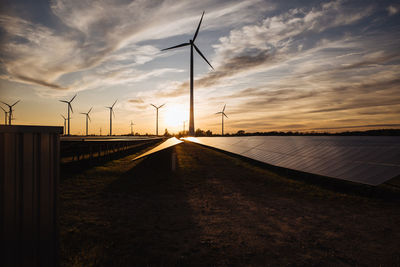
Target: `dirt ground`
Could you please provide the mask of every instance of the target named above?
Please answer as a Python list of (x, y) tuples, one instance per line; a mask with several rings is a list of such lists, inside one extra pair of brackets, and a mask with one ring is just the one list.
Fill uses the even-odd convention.
[[(133, 155), (109, 162), (103, 166), (93, 167), (76, 173), (62, 174), (60, 204), (60, 252), (61, 266), (246, 266), (400, 266), (400, 192), (394, 193), (394, 197), (387, 198), (335, 190), (292, 177), (288, 178), (261, 166), (196, 144), (184, 143), (151, 158), (132, 162)], [(175, 172), (171, 172), (170, 161), (172, 150), (177, 154), (177, 167)]]

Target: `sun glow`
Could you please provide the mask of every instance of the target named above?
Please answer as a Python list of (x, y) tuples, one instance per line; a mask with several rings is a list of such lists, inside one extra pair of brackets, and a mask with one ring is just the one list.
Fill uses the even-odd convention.
[(164, 122), (167, 128), (176, 131), (181, 131), (183, 128), (183, 124), (185, 120), (186, 122), (186, 130), (188, 127), (188, 110), (184, 109), (184, 106), (180, 105), (169, 105), (164, 114)]

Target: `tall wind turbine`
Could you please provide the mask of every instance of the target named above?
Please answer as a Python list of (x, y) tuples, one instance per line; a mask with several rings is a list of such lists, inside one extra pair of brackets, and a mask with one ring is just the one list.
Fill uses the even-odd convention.
[(67, 118), (66, 118), (62, 115), (60, 113), (60, 115), (64, 120), (64, 133), (63, 133), (65, 136), (66, 132), (66, 124)]
[(105, 107), (110, 109), (110, 132), (109, 134), (111, 137), (112, 133), (112, 116), (116, 117), (115, 116), (115, 112), (114, 114), (113, 108), (117, 101), (116, 99), (112, 106), (108, 107)]
[(226, 114), (224, 113), (226, 105), (225, 103), (223, 110), (220, 112), (214, 113), (217, 114), (221, 114), (222, 120), (222, 135), (224, 135), (224, 115), (227, 119), (228, 118)]
[(73, 114), (73, 111), (71, 103), (75, 98), (77, 95), (76, 93), (73, 98), (69, 101), (65, 100), (59, 100), (60, 102), (67, 103), (67, 111), (68, 117), (67, 115), (68, 119), (67, 117), (68, 123), (68, 135), (70, 135), (70, 110)]
[(165, 105), (165, 103), (163, 104), (158, 107), (152, 104), (151, 104), (155, 109), (156, 107), (157, 112), (155, 113), (157, 114), (156, 117), (156, 136), (158, 136), (158, 110)]
[(130, 125), (131, 129), (131, 135), (133, 135), (133, 127), (132, 129), (133, 125), (136, 125), (131, 121)]
[(21, 101), (19, 100), (14, 103), (15, 104), (10, 105), (2, 101), (1, 102), (9, 107), (8, 117), (9, 119), (9, 123), (7, 124), (11, 125), (12, 123), (11, 124), (12, 118), (13, 106), (14, 106), (19, 102)]
[(5, 119), (5, 125), (7, 125), (7, 117), (8, 113), (4, 108), (0, 106), (0, 108), (4, 111)]
[(88, 136), (88, 120), (92, 121), (91, 120), (91, 119), (89, 115), (90, 111), (91, 113), (92, 108), (92, 106), (89, 111), (86, 113), (79, 113), (85, 115), (86, 117), (86, 136)]
[(189, 40), (189, 42), (180, 44), (175, 46), (160, 50), (163, 51), (186, 46), (190, 45), (190, 110), (189, 131), (189, 135), (190, 135), (194, 136), (195, 132), (194, 127), (194, 105), (193, 84), (193, 47), (197, 52), (208, 64), (212, 69), (214, 69), (207, 59), (205, 57), (194, 43), (198, 34), (203, 17), (205, 12), (203, 11), (201, 18), (195, 33), (193, 39)]

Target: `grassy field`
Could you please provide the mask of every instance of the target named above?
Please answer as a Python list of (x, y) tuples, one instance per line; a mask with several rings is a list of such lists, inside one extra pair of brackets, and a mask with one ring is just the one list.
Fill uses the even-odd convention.
[[(60, 247), (61, 266), (183, 266), (192, 265), (283, 266), (287, 265), (302, 266), (347, 266), (363, 265), (370, 266), (400, 266), (400, 192), (354, 186), (344, 190), (309, 182), (305, 178), (297, 179), (294, 174), (289, 178), (248, 161), (193, 144), (183, 143), (152, 158), (132, 162), (133, 155), (108, 162), (104, 165), (62, 174), (60, 205)], [(170, 171), (171, 150), (177, 153), (177, 168), (175, 172)], [(372, 194), (358, 194), (364, 189)]]

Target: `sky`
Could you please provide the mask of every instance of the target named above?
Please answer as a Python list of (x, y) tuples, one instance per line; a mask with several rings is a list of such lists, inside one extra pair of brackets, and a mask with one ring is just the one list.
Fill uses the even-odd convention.
[[(109, 107), (116, 100), (113, 134), (130, 134), (130, 122), (134, 123), (134, 132), (155, 134), (156, 110), (149, 104), (166, 105), (159, 110), (159, 132), (163, 133), (166, 128), (171, 134), (183, 130), (184, 120), (188, 131), (189, 109), (189, 82), (190, 46), (166, 51), (162, 49), (192, 40), (203, 11), (206, 11), (195, 43), (212, 65), (214, 70), (196, 53), (194, 57), (194, 94), (195, 128), (221, 133), (221, 116), (216, 114), (226, 105), (225, 133), (267, 131), (327, 131), (362, 130), (400, 127), (400, 4), (396, 1), (341, 0), (329, 1), (277, 1), (273, 0), (219, 1), (123, 0), (111, 1), (63, 0), (46, 0), (34, 1), (8, 0), (2, 1), (0, 13), (0, 100), (9, 103), (21, 100), (15, 107), (13, 124), (30, 125), (63, 125), (62, 115), (66, 116), (67, 105), (58, 100), (68, 100), (78, 94), (72, 103), (71, 134), (85, 134), (85, 114), (93, 106), (88, 134), (107, 134), (109, 130)], [(4, 113), (0, 110), (0, 123), (4, 123)]]

